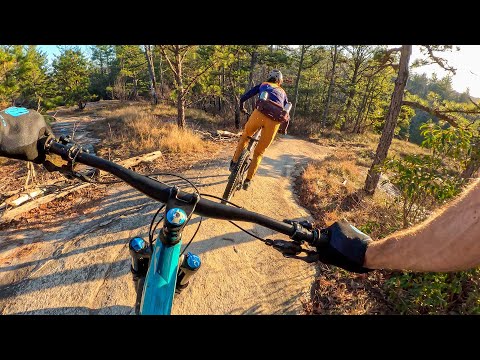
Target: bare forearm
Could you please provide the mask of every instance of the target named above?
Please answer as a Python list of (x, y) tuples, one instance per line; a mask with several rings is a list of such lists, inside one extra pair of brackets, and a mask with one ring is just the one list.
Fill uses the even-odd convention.
[(373, 269), (388, 269), (422, 271), (458, 271), (480, 266), (480, 179), (477, 179), (461, 197), (423, 223), (411, 229), (393, 234), (381, 240), (372, 243), (367, 249), (364, 266)]

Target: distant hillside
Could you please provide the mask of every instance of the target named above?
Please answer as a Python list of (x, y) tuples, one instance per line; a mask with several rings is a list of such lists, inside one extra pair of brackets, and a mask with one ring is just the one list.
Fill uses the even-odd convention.
[[(447, 76), (438, 79), (435, 74), (430, 78), (425, 74), (414, 74), (409, 80), (407, 84), (407, 91), (424, 99), (428, 98), (430, 91), (436, 94), (441, 98), (439, 99), (463, 103), (470, 103), (470, 98), (477, 103), (480, 103), (480, 99), (472, 96), (466, 92), (461, 93), (453, 89), (451, 77)], [(419, 128), (422, 124), (432, 119), (437, 119), (431, 115), (420, 110), (415, 110), (416, 115), (411, 120), (409, 131), (409, 140), (414, 143), (419, 144), (423, 141)]]

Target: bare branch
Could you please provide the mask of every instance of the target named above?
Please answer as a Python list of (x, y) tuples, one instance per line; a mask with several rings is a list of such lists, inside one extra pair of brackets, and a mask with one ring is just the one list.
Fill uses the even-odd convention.
[(194, 104), (198, 103), (206, 99), (212, 95), (206, 95), (201, 97), (200, 98), (195, 100), (196, 101), (192, 100), (190, 101), (185, 103), (185, 107), (189, 107)]
[(197, 78), (204, 74), (204, 73), (212, 67), (213, 67), (214, 63), (212, 62), (211, 64), (201, 71), (194, 76), (189, 83), (185, 88), (184, 90), (184, 94), (186, 94), (189, 90), (192, 85), (193, 85)]
[(478, 108), (480, 109), (480, 105), (477, 103), (469, 96), (469, 99), (472, 103), (473, 104)]
[(439, 57), (434, 54), (431, 45), (423, 45), (426, 49), (431, 59), (441, 67), (446, 70), (451, 72), (454, 74), (456, 74), (456, 69), (453, 67), (448, 65), (448, 64), (447, 60)]
[[(166, 59), (168, 63), (170, 68), (175, 75), (175, 76), (179, 76), (178, 75), (175, 68), (167, 54), (165, 50), (165, 47), (161, 45), (159, 45), (159, 48), (162, 53), (162, 54)], [(170, 50), (173, 51), (175, 50)]]
[(191, 45), (186, 45), (184, 46), (179, 48), (179, 52), (183, 51), (184, 50), (186, 51), (181, 55), (181, 59), (180, 62), (183, 63), (185, 57), (190, 49)]
[(437, 117), (440, 119), (447, 121), (449, 124), (456, 128), (459, 128), (459, 126), (455, 119), (441, 112), (436, 109), (433, 109), (417, 102), (412, 101), (402, 100), (402, 105), (408, 106), (415, 109), (419, 109)]
[(443, 110), (436, 110), (440, 113), (455, 113), (472, 114), (479, 114), (480, 116), (480, 106), (479, 107), (477, 104), (478, 110), (474, 109), (464, 110), (457, 110), (453, 109)]

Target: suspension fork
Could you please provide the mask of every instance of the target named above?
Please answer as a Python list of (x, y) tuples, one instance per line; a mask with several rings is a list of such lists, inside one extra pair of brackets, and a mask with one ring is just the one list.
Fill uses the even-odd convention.
[(179, 266), (182, 232), (192, 215), (199, 198), (198, 194), (194, 194), (189, 202), (179, 199), (177, 196), (179, 189), (175, 186), (171, 188), (165, 211), (166, 213), (163, 226), (160, 232), (158, 239), (150, 251), (151, 255), (148, 259), (148, 270), (145, 276), (142, 289), (136, 290), (143, 292), (139, 306), (139, 314), (170, 314), (173, 303), (174, 294), (177, 287), (177, 276), (182, 271), (182, 276), (178, 277), (182, 290), (188, 283), (188, 276), (185, 276), (183, 268), (186, 266), (193, 272), (186, 274), (191, 275), (200, 265), (200, 260), (196, 255), (188, 253), (185, 257), (182, 258), (183, 262)]

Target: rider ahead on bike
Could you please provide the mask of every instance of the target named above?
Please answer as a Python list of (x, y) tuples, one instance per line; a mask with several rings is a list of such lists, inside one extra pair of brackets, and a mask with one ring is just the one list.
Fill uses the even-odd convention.
[(274, 69), (268, 75), (267, 81), (257, 85), (252, 88), (243, 95), (240, 100), (240, 108), (242, 112), (247, 112), (244, 106), (245, 101), (259, 93), (262, 99), (257, 103), (256, 108), (248, 119), (232, 160), (230, 164), (230, 172), (234, 168), (241, 154), (248, 142), (248, 137), (252, 137), (258, 129), (262, 128), (261, 136), (253, 154), (252, 161), (242, 188), (247, 189), (251, 180), (255, 174), (262, 159), (264, 153), (273, 140), (282, 123), (283, 125), (288, 124), (288, 111), (283, 110), (288, 105), (288, 100), (286, 92), (281, 86), (283, 79), (282, 73), (278, 70)]

